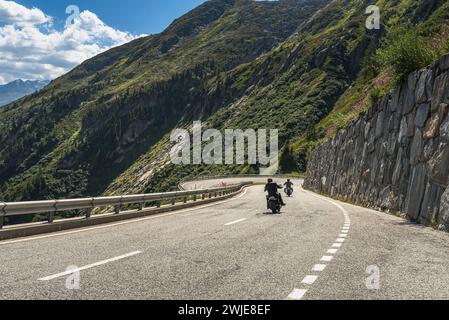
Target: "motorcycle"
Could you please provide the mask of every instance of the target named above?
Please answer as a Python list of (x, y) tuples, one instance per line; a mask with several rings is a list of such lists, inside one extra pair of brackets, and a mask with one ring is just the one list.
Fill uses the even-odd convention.
[(287, 186), (284, 191), (287, 196), (290, 197), (292, 196), (293, 192), (293, 188), (288, 188)]
[(281, 204), (278, 198), (273, 196), (268, 198), (268, 207), (273, 213), (274, 214), (280, 214), (281, 208)]

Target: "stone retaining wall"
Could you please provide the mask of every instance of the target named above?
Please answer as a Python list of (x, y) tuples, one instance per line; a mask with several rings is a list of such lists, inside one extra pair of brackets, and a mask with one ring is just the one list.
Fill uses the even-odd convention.
[(407, 215), (412, 220), (425, 225), (433, 225), (449, 231), (449, 118), (448, 114), (449, 94), (449, 54), (426, 69), (412, 73), (396, 92), (382, 98), (345, 129), (338, 132), (334, 138), (317, 148), (313, 153), (309, 163), (304, 187), (314, 191), (330, 195), (337, 198), (374, 208)]

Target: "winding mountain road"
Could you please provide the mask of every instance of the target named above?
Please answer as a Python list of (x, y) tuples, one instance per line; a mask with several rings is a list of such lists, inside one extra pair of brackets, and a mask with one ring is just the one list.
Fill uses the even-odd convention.
[[(267, 214), (262, 185), (258, 185), (248, 188), (235, 198), (195, 208), (128, 221), (66, 232), (0, 242), (0, 299), (293, 299), (449, 299), (449, 235), (427, 228), (409, 223), (402, 219), (375, 211), (342, 203), (307, 192), (300, 187), (302, 181), (296, 180), (294, 197), (285, 199), (287, 205), (280, 216)], [(213, 186), (242, 180), (236, 178), (232, 179), (201, 181), (184, 185), (187, 189)], [(79, 270), (79, 290), (69, 290), (78, 280), (73, 275), (73, 269)]]

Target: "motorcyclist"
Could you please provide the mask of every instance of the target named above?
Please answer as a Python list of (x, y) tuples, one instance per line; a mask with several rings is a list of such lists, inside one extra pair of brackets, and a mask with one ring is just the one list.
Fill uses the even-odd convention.
[(290, 179), (289, 180), (288, 178), (286, 183), (284, 183), (285, 189), (286, 191), (290, 189), (291, 190), (293, 190), (293, 184)]
[(285, 206), (285, 204), (281, 195), (278, 191), (278, 190), (283, 188), (282, 186), (277, 184), (278, 183), (273, 182), (273, 179), (268, 179), (268, 183), (265, 186), (265, 192), (269, 192), (268, 193), (267, 201), (270, 197), (275, 197), (278, 199), (282, 206)]

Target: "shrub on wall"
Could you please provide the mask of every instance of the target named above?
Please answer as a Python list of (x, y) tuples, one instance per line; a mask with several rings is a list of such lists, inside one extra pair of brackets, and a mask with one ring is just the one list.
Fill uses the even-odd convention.
[(385, 40), (376, 55), (378, 66), (382, 69), (392, 69), (395, 81), (401, 81), (412, 72), (428, 66), (434, 61), (444, 54), (448, 52), (449, 46), (449, 27), (445, 25), (441, 29), (439, 33), (432, 35), (421, 35), (418, 29), (412, 26), (397, 28), (391, 31), (389, 35)]

